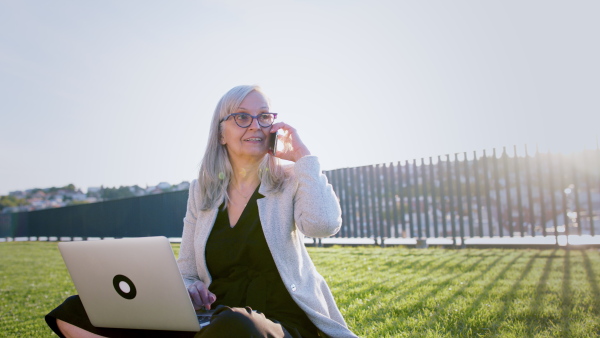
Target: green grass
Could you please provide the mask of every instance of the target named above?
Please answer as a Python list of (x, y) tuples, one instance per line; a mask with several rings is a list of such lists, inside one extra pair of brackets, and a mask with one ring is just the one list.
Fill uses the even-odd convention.
[[(469, 249), (457, 250), (432, 248), (424, 250), (398, 248), (357, 247), (335, 247), (331, 248), (308, 248), (319, 271), (327, 280), (350, 327), (361, 337), (587, 337), (600, 336), (600, 252), (596, 250), (577, 250)], [(0, 244), (0, 336), (52, 337), (42, 317), (75, 290), (54, 242), (9, 242)]]

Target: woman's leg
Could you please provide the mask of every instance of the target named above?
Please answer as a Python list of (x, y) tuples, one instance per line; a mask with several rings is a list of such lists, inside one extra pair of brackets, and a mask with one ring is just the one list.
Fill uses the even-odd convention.
[(60, 337), (110, 337), (115, 338), (122, 337), (129, 338), (138, 337), (142, 338), (157, 337), (184, 338), (194, 337), (195, 332), (168, 331), (150, 330), (142, 330), (103, 328), (96, 327), (92, 325), (78, 296), (71, 296), (55, 309), (44, 317), (49, 327)]
[(56, 319), (56, 323), (59, 329), (63, 335), (67, 338), (76, 338), (74, 337), (83, 338), (103, 338), (105, 337), (90, 332), (76, 326), (63, 321), (59, 319)]
[(252, 337), (265, 337), (288, 338), (294, 338), (282, 325), (267, 318), (261, 313), (253, 311), (250, 307), (240, 308), (232, 308), (224, 306), (216, 311), (211, 318), (211, 323), (205, 327), (195, 336), (196, 338), (215, 337), (223, 338)]

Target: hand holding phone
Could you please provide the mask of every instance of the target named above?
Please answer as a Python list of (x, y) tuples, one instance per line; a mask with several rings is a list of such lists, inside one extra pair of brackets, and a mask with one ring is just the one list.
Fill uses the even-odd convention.
[[(269, 135), (268, 146), (269, 152), (280, 159), (295, 162), (303, 157), (311, 154), (310, 152), (301, 140), (295, 128), (282, 122), (273, 124), (271, 131), (275, 130), (278, 132)], [(282, 142), (278, 151), (278, 142)], [(278, 136), (281, 136), (280, 141)]]
[(270, 133), (268, 139), (268, 149), (270, 153), (274, 156), (276, 156), (277, 144), (277, 132), (273, 133)]

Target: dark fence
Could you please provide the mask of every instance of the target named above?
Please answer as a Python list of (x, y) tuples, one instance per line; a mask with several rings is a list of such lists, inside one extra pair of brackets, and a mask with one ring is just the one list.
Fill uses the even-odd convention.
[(522, 157), (518, 154), (515, 146), (510, 157), (505, 148), (499, 156), (495, 149), (488, 155), (484, 150), (480, 156), (475, 151), (470, 158), (466, 153), (403, 162), (333, 170), (326, 173), (340, 199), (343, 215), (343, 227), (337, 237), (371, 238), (380, 243), (386, 238), (450, 238), (454, 240), (477, 237), (509, 237), (575, 235), (597, 235), (600, 224), (600, 149), (568, 155), (540, 153), (530, 156), (525, 148)]
[(93, 237), (130, 237), (153, 236), (181, 237), (183, 226), (183, 218), (185, 214), (188, 191), (181, 191), (95, 203), (26, 212), (7, 214), (0, 214), (0, 237)]
[[(380, 244), (389, 238), (445, 238), (464, 243), (464, 238), (485, 237), (541, 237), (563, 235), (597, 235), (600, 230), (600, 150), (591, 150), (569, 155), (536, 152), (532, 157), (525, 148), (523, 154), (519, 155), (515, 146), (510, 157), (505, 148), (501, 153), (463, 154), (378, 165), (339, 169), (325, 172), (339, 197), (342, 209), (343, 227), (336, 237), (351, 238), (369, 238)], [(180, 238), (188, 191), (170, 193), (22, 213), (0, 214), (0, 237), (38, 237), (42, 236), (73, 237), (126, 237), (160, 235)]]

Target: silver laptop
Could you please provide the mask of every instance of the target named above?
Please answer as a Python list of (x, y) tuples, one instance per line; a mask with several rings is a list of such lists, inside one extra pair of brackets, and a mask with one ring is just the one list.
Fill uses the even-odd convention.
[(180, 273), (170, 243), (166, 237), (145, 237), (141, 238), (113, 239), (92, 241), (60, 242), (58, 246), (88, 316), (93, 325), (99, 327), (180, 331), (199, 331), (201, 327), (207, 324), (210, 314), (196, 313), (194, 309)]

